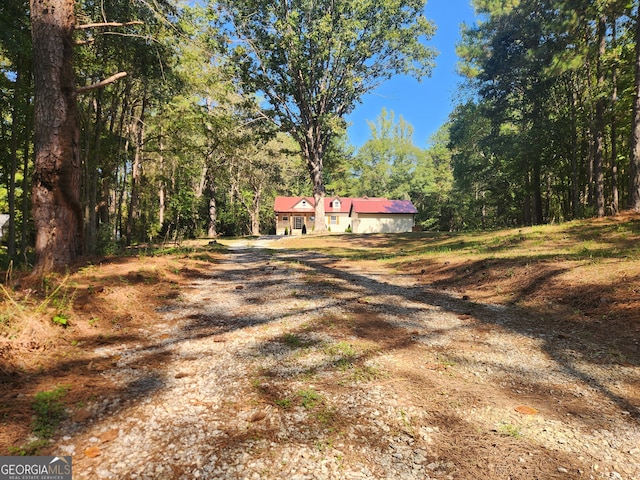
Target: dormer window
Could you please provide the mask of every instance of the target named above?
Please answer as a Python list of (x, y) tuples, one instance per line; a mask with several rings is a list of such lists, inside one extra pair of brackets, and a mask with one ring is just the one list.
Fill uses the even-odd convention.
[(340, 208), (340, 201), (337, 199), (336, 198), (333, 202), (332, 208), (336, 209)]

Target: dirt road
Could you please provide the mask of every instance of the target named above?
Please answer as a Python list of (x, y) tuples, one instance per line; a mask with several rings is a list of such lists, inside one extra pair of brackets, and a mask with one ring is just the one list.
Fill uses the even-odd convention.
[(316, 254), (239, 247), (206, 274), (194, 277), (192, 285), (158, 312), (158, 318), (139, 333), (148, 340), (96, 348), (95, 357), (117, 359), (100, 373), (116, 385), (110, 395), (85, 405), (62, 426), (55, 453), (74, 455), (74, 478), (341, 479), (569, 479), (640, 479), (640, 417), (637, 404), (640, 369), (632, 363), (599, 361), (598, 345), (557, 331), (513, 308), (475, 303), (455, 293), (431, 288), (400, 272), (363, 269), (360, 265)]

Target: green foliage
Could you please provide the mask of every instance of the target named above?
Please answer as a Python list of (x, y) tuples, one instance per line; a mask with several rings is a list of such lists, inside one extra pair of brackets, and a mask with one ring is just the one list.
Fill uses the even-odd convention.
[(415, 222), (425, 229), (449, 229), (446, 210), (452, 188), (451, 153), (448, 147), (448, 125), (444, 126), (431, 140), (431, 145), (426, 149), (419, 148), (413, 142), (413, 127), (400, 116), (397, 121), (394, 112), (383, 109), (375, 123), (370, 122), (371, 134), (370, 139), (360, 148), (354, 158), (349, 161), (351, 179), (347, 190), (354, 196), (374, 196), (398, 199), (411, 199), (419, 212)]
[(292, 405), (292, 400), (289, 398), (285, 398), (283, 399), (276, 399), (274, 402), (276, 405), (284, 409), (289, 409)]
[(327, 192), (333, 195), (344, 196), (357, 196), (353, 177), (352, 166), (354, 159), (355, 147), (349, 144), (349, 140), (345, 130), (341, 135), (334, 137), (324, 157), (324, 167), (323, 174)]
[(340, 342), (334, 343), (328, 345), (324, 348), (324, 352), (328, 355), (333, 356), (343, 357), (347, 359), (351, 359), (355, 358), (357, 354), (352, 345), (347, 342)]
[(69, 324), (69, 320), (66, 315), (67, 314), (61, 313), (57, 314), (52, 317), (52, 322), (55, 324), (66, 328)]
[[(597, 138), (603, 139), (602, 183), (609, 213), (625, 207), (634, 170), (630, 162), (635, 64), (635, 7), (626, 2), (474, 1), (483, 21), (463, 27), (459, 69), (469, 80), (450, 119), (424, 148), (414, 145), (411, 124), (385, 109), (371, 126), (371, 138), (357, 151), (348, 142), (344, 118), (366, 94), (393, 75), (405, 74), (420, 78), (430, 73), (435, 53), (427, 44), (436, 27), (424, 17), (424, 0), (361, 2), (354, 0), (276, 3), (245, 0), (193, 5), (118, 1), (79, 3), (77, 10), (80, 23), (101, 22), (104, 18), (133, 23), (109, 32), (78, 29), (75, 64), (78, 87), (90, 85), (117, 71), (129, 72), (126, 78), (79, 96), (83, 171), (81, 206), (85, 214), (85, 252), (112, 255), (130, 245), (192, 238), (207, 234), (240, 235), (274, 232), (272, 206), (275, 195), (310, 195), (323, 189), (334, 195), (410, 198), (419, 211), (415, 221), (423, 229), (445, 231), (555, 222), (598, 213), (594, 160)], [(33, 164), (32, 59), (28, 1), (0, 2), (0, 123), (0, 161), (5, 180), (0, 188), (0, 206), (14, 214), (15, 228), (0, 256), (0, 264), (31, 263), (33, 230), (29, 208)]]
[(282, 337), (282, 341), (288, 346), (291, 348), (298, 348), (303, 345), (303, 342), (301, 338), (295, 334), (287, 333)]
[(42, 439), (48, 439), (52, 437), (61, 421), (66, 417), (65, 407), (62, 401), (70, 388), (69, 386), (60, 386), (50, 391), (40, 392), (36, 394), (32, 403), (32, 407), (35, 413), (35, 417), (32, 423), (32, 430), (35, 435)]
[[(363, 3), (356, 0), (301, 2), (278, 4), (248, 0), (218, 3), (219, 13), (220, 44), (225, 48), (247, 94), (258, 92), (265, 97), (264, 108), (266, 114), (284, 131), (290, 132), (299, 144), (308, 166), (314, 194), (324, 193), (323, 161), (325, 153), (330, 150), (336, 137), (341, 135), (345, 127), (343, 117), (351, 111), (364, 94), (374, 89), (383, 81), (396, 74), (405, 74), (420, 78), (430, 73), (435, 52), (423, 42), (434, 34), (434, 25), (423, 16), (425, 2), (420, 0), (381, 1)], [(324, 218), (316, 216), (316, 224), (325, 230)]]
[(348, 380), (355, 382), (368, 382), (379, 378), (383, 376), (383, 372), (380, 371), (377, 367), (366, 365), (358, 367), (355, 367), (349, 371)]
[(386, 197), (398, 199), (404, 199), (408, 198), (411, 180), (423, 155), (423, 151), (414, 145), (412, 140), (413, 128), (400, 116), (396, 125), (394, 113), (383, 109), (375, 124), (370, 121), (371, 137), (359, 150), (354, 161), (355, 174), (358, 184), (356, 196)]
[(39, 439), (31, 442), (25, 445), (19, 446), (17, 447), (13, 446), (9, 446), (7, 449), (9, 454), (13, 456), (35, 456), (39, 455), (41, 450), (49, 445), (49, 441), (46, 439)]
[(566, 1), (496, 2), (483, 0), (473, 3), (484, 21), (463, 29), (463, 39), (457, 50), (461, 60), (459, 70), (470, 79), (468, 101), (460, 104), (451, 117), (451, 146), (456, 187), (453, 199), (453, 228), (488, 228), (558, 221), (593, 214), (602, 215), (599, 197), (605, 197), (611, 213), (624, 207), (625, 188), (633, 169), (625, 167), (630, 149), (631, 125), (627, 114), (633, 102), (632, 88), (636, 66), (634, 57), (635, 41), (634, 22), (629, 22), (630, 4), (616, 1), (574, 3)]
[(498, 428), (499, 432), (512, 437), (516, 439), (518, 439), (522, 438), (522, 435), (520, 431), (519, 427), (509, 423), (501, 423)]
[(111, 224), (102, 224), (98, 229), (96, 242), (96, 253), (102, 255), (114, 255), (121, 252), (124, 246), (122, 242), (116, 242), (113, 237), (112, 233), (115, 227)]
[(310, 388), (308, 389), (302, 389), (298, 391), (296, 395), (298, 396), (301, 402), (302, 406), (306, 409), (311, 409), (315, 407), (318, 403), (323, 401), (323, 396), (314, 390), (315, 389)]

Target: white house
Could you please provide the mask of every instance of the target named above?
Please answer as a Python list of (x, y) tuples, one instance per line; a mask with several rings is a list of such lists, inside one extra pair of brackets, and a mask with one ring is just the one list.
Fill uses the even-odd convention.
[[(349, 230), (358, 233), (410, 232), (414, 225), (414, 216), (417, 212), (410, 200), (390, 200), (382, 198), (350, 198), (336, 197), (325, 197), (325, 212), (327, 227), (331, 232), (344, 232)], [(315, 220), (315, 202), (313, 197), (276, 197), (274, 207), (274, 212), (276, 216), (276, 234), (281, 235), (286, 231), (291, 234), (302, 234), (303, 225), (310, 234)]]

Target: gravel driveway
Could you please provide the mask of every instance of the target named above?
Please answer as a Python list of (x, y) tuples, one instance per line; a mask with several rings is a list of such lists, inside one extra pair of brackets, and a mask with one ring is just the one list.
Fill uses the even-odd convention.
[(515, 309), (474, 303), (451, 292), (433, 289), (400, 272), (363, 269), (360, 265), (311, 253), (239, 247), (172, 303), (158, 311), (158, 322), (146, 329), (147, 343), (111, 346), (95, 353), (119, 359), (114, 367), (103, 372), (118, 388), (112, 397), (86, 405), (86, 420), (73, 418), (63, 425), (57, 444), (60, 454), (74, 454), (74, 478), (223, 479), (553, 479), (640, 479), (639, 370), (636, 362), (598, 362), (598, 345), (553, 331)]

